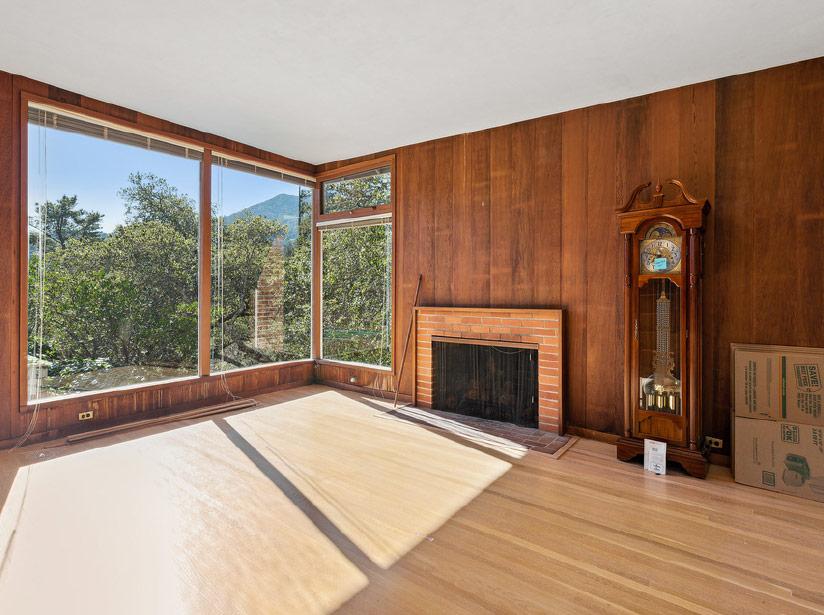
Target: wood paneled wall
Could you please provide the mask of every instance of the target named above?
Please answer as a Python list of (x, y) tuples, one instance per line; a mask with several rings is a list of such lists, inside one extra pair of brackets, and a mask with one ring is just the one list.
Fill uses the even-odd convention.
[(705, 249), (708, 272), (704, 306), (706, 335), (709, 342), (704, 351), (705, 420), (712, 433), (728, 436), (730, 392), (730, 342), (739, 342), (824, 347), (824, 213), (824, 58), (720, 80), (717, 85), (716, 130), (716, 186), (709, 241)]
[[(394, 399), (394, 377), (392, 372), (388, 370), (355, 364), (347, 364), (324, 360), (316, 360), (315, 371), (315, 382), (355, 391), (388, 399)], [(399, 403), (411, 402), (412, 398), (411, 394), (399, 396)], [(411, 362), (407, 369), (411, 369)]]
[[(395, 353), (400, 358), (418, 273), (424, 273), (420, 304), (436, 306), (561, 307), (566, 310), (565, 422), (571, 426), (619, 434), (622, 417), (622, 312), (620, 243), (614, 213), (637, 183), (680, 177), (695, 196), (708, 197), (712, 204), (705, 245), (704, 431), (729, 442), (729, 342), (824, 346), (824, 279), (818, 270), (824, 259), (824, 58), (804, 62), (382, 152), (361, 159), (394, 152), (397, 162), (396, 258), (397, 278)], [(211, 144), (308, 173), (321, 172), (353, 161), (342, 161), (314, 167), (28, 80), (0, 72), (0, 230), (19, 229), (18, 164), (19, 93), (21, 89)], [(19, 434), (27, 421), (17, 408), (18, 314), (18, 241), (1, 241), (0, 260), (7, 267), (0, 277), (0, 440)], [(320, 364), (314, 377), (329, 382), (348, 381), (350, 370)], [(360, 369), (364, 387), (390, 390), (392, 377)], [(401, 384), (402, 394), (411, 395), (413, 369), (407, 364)]]
[[(614, 213), (638, 183), (679, 177), (695, 196), (707, 197), (712, 205), (706, 237), (704, 372), (704, 421), (706, 433), (729, 440), (729, 342), (824, 346), (824, 277), (816, 271), (824, 259), (824, 58), (494, 128), (399, 148), (396, 153), (398, 190), (395, 223), (398, 236), (395, 352), (400, 356), (418, 273), (423, 272), (422, 306), (561, 307), (566, 311), (566, 424), (616, 434), (621, 430), (623, 353), (620, 237)], [(408, 366), (400, 390), (411, 393), (412, 373)], [(322, 171), (353, 161), (341, 161), (319, 166)]]

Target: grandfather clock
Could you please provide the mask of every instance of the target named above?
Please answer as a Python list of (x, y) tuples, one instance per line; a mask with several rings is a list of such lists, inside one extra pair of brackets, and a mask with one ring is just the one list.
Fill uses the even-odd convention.
[(649, 201), (642, 201), (641, 196), (652, 182), (636, 187), (625, 206), (616, 212), (624, 239), (625, 377), (624, 435), (617, 443), (617, 458), (627, 461), (643, 453), (643, 440), (647, 438), (667, 442), (667, 459), (678, 463), (692, 476), (705, 477), (708, 465), (704, 454), (701, 429), (701, 242), (703, 225), (710, 206), (708, 201), (691, 196), (680, 181), (671, 178), (663, 185), (675, 188), (673, 196), (664, 195), (664, 186), (658, 184)]

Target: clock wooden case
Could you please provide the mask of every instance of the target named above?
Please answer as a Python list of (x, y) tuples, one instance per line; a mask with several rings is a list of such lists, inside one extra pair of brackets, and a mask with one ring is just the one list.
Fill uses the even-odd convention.
[[(710, 207), (708, 201), (692, 197), (680, 181), (673, 179), (657, 185), (649, 201), (641, 201), (641, 195), (650, 187), (651, 182), (637, 187), (624, 207), (617, 212), (620, 230), (624, 237), (625, 377), (624, 435), (617, 443), (617, 458), (627, 461), (643, 453), (643, 440), (647, 438), (667, 442), (667, 460), (679, 463), (692, 476), (705, 477), (708, 465), (704, 454), (701, 429), (701, 243), (703, 226)], [(674, 193), (670, 198), (665, 195), (664, 186)]]

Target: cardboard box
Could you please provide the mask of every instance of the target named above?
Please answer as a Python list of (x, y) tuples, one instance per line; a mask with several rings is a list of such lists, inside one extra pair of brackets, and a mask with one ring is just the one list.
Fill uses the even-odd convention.
[(733, 344), (733, 401), (735, 416), (742, 417), (781, 420), (797, 423), (824, 426), (824, 389), (821, 384), (824, 373), (824, 349), (747, 345)]
[(743, 484), (824, 502), (824, 427), (781, 421), (736, 417), (734, 425), (735, 455), (734, 476), (736, 481)]

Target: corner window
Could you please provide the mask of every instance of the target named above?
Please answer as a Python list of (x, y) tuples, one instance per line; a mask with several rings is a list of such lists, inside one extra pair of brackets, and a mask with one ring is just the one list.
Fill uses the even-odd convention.
[[(392, 163), (366, 170), (334, 177), (323, 182), (321, 188), (321, 213), (318, 225), (320, 244), (321, 358), (388, 368), (392, 367), (392, 285), (393, 249), (392, 226)], [(349, 211), (349, 216), (328, 215)]]

